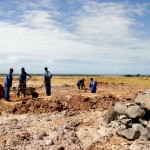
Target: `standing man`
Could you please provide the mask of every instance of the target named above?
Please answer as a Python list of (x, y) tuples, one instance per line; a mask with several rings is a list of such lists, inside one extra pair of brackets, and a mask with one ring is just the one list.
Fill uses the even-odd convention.
[(51, 75), (50, 70), (49, 72), (47, 67), (44, 68), (45, 72), (44, 77), (44, 82), (47, 96), (50, 96), (51, 94), (51, 83), (52, 73)]
[(13, 77), (12, 79), (13, 68), (10, 68), (9, 75), (8, 73), (4, 82), (5, 92), (5, 99), (8, 101), (10, 101), (9, 97), (11, 96), (9, 96), (10, 90), (11, 86), (12, 88), (12, 83)]
[(84, 78), (79, 80), (78, 79), (77, 86), (79, 90), (81, 87), (82, 91), (84, 87), (85, 90), (85, 84), (84, 83), (85, 79)]
[(23, 91), (24, 95), (24, 98), (26, 94), (25, 90), (26, 86), (26, 81), (27, 83), (26, 79), (28, 75), (29, 77), (28, 81), (31, 77), (31, 75), (30, 75), (27, 73), (26, 73), (24, 68), (22, 66), (21, 71), (21, 73), (19, 77), (19, 81), (18, 94), (16, 95), (20, 96), (20, 92)]
[(96, 90), (97, 82), (92, 79), (94, 78), (90, 78), (90, 82), (89, 86), (92, 93), (96, 93)]

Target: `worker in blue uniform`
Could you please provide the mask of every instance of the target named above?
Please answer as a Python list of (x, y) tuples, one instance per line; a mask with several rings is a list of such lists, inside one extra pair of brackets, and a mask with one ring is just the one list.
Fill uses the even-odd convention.
[(92, 93), (96, 93), (97, 87), (96, 89), (97, 83), (97, 82), (92, 79), (94, 78), (90, 78), (90, 82), (89, 86)]
[(47, 96), (50, 96), (51, 94), (51, 82), (52, 74), (49, 70), (48, 72), (48, 68), (46, 67), (44, 68), (45, 72), (43, 76), (44, 76), (44, 82)]
[(85, 84), (84, 83), (85, 79), (84, 78), (79, 80), (78, 79), (77, 85), (78, 89), (82, 89), (83, 91), (83, 87), (85, 90)]
[(10, 99), (9, 100), (10, 96), (10, 94), (9, 96), (10, 92), (10, 88), (12, 87), (12, 80), (13, 80), (12, 76), (13, 72), (13, 68), (10, 68), (9, 73), (9, 75), (8, 73), (4, 81), (5, 94), (5, 98), (8, 102)]
[(25, 93), (26, 85), (27, 80), (26, 82), (27, 77), (28, 75), (30, 79), (31, 77), (31, 75), (25, 72), (25, 68), (23, 66), (21, 69), (21, 73), (19, 77), (19, 82), (18, 91), (17, 95), (20, 96), (20, 92), (24, 91), (23, 92), (25, 98), (26, 92)]

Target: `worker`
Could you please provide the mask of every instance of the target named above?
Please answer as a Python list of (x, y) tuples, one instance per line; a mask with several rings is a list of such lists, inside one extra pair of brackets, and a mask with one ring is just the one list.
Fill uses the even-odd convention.
[(23, 92), (25, 98), (26, 92), (25, 91), (26, 87), (26, 83), (27, 81), (26, 80), (28, 75), (29, 77), (28, 81), (31, 77), (31, 75), (29, 75), (29, 74), (25, 72), (25, 68), (23, 66), (21, 69), (21, 73), (19, 77), (19, 82), (18, 91), (17, 95), (20, 96), (20, 92)]
[(51, 94), (51, 82), (52, 74), (49, 70), (48, 72), (48, 68), (46, 67), (44, 68), (45, 72), (43, 76), (44, 76), (44, 82), (47, 96), (50, 96)]
[(94, 78), (90, 78), (90, 82), (89, 86), (92, 93), (96, 93), (96, 92), (97, 88), (96, 90), (97, 82), (92, 79)]
[(10, 89), (12, 86), (12, 80), (13, 80), (12, 76), (13, 72), (13, 68), (10, 68), (9, 73), (9, 75), (8, 73), (4, 81), (5, 95), (5, 99), (8, 101), (10, 101), (9, 97), (10, 99), (10, 97), (9, 93), (10, 95)]
[(79, 80), (78, 79), (77, 85), (78, 89), (82, 89), (83, 91), (83, 87), (85, 90), (85, 84), (84, 83), (85, 79), (84, 78)]

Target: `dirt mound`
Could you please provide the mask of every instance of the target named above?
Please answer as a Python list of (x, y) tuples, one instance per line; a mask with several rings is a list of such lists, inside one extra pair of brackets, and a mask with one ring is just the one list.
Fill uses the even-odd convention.
[(26, 100), (28, 99), (24, 100), (17, 104), (13, 104), (13, 105), (10, 103), (5, 104), (1, 102), (1, 104), (0, 104), (2, 107), (1, 106), (1, 111), (4, 111), (8, 113), (18, 114), (31, 113), (46, 113), (56, 111), (61, 111), (65, 109), (61, 102), (57, 99), (53, 101), (51, 99), (44, 101), (46, 100), (40, 99), (37, 100), (31, 99)]
[[(101, 110), (105, 110), (107, 109), (114, 104), (119, 101), (125, 102), (130, 101), (132, 101), (137, 94), (136, 92), (132, 92), (132, 94), (124, 96), (120, 95), (116, 96), (113, 95), (115, 94), (106, 94), (104, 93), (100, 95), (88, 95), (86, 96), (81, 93), (75, 94), (71, 93), (70, 95), (61, 93), (57, 94), (53, 94), (52, 96), (48, 97), (44, 97), (36, 99), (27, 98), (19, 102), (14, 102), (16, 101), (10, 102), (8, 102), (1, 100), (0, 103), (1, 106), (0, 111), (5, 111), (9, 113), (16, 113), (20, 114), (25, 113), (45, 113), (49, 112), (66, 110), (67, 109), (71, 111), (75, 111), (79, 110), (83, 111), (87, 111), (91, 109), (95, 109), (100, 108)], [(2, 97), (4, 97), (4, 88), (1, 86)], [(65, 88), (69, 86), (64, 84)], [(108, 84), (106, 83), (102, 83), (106, 85)]]
[(86, 97), (79, 95), (80, 96), (74, 95), (70, 98), (70, 99), (67, 104), (67, 106), (69, 109), (70, 110), (76, 111), (77, 110), (84, 110), (82, 111), (93, 109), (99, 108), (103, 109), (103, 110), (108, 108), (108, 107), (112, 105), (118, 101), (120, 100), (116, 97), (112, 95), (97, 96), (93, 97)]
[(68, 97), (70, 98), (63, 96), (59, 95), (54, 95), (48, 99), (25, 99), (21, 101), (18, 103), (14, 104), (14, 102), (7, 102), (1, 101), (0, 104), (2, 107), (1, 106), (1, 111), (4, 111), (8, 113), (22, 114), (23, 113), (44, 113), (56, 111), (60, 111), (68, 109), (71, 111), (81, 110), (82, 111), (86, 111), (92, 109), (101, 108), (102, 110), (106, 109), (110, 106), (114, 104), (115, 102), (119, 101), (119, 99), (112, 95), (99, 96), (91, 97), (87, 97), (79, 95), (75, 95)]
[(4, 98), (4, 88), (0, 83), (0, 99), (3, 98)]

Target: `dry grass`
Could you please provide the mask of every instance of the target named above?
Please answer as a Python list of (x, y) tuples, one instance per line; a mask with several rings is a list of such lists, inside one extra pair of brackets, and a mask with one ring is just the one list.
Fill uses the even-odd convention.
[[(52, 80), (52, 84), (60, 84), (60, 85), (64, 84), (75, 85), (78, 80), (84, 78), (85, 78), (85, 82), (88, 83), (89, 83), (91, 77), (98, 81), (99, 82), (106, 82), (110, 84), (111, 83), (117, 83), (115, 84), (122, 83), (127, 84), (133, 86), (149, 86), (150, 84), (150, 77), (131, 77), (115, 76), (53, 76)], [(34, 81), (35, 85), (38, 84), (42, 84), (43, 82), (43, 77), (41, 76), (32, 76), (32, 77), (28, 82), (33, 84)], [(13, 75), (13, 84), (18, 84), (18, 81), (19, 77), (15, 75), (14, 77)], [(0, 84), (4, 85), (3, 84), (5, 78), (4, 76), (0, 76)]]

